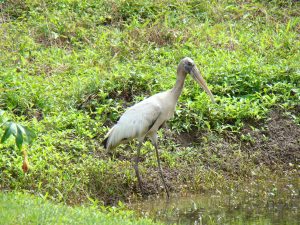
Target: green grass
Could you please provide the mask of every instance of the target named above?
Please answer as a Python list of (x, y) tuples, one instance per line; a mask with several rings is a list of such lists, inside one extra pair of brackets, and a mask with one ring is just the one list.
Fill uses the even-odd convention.
[[(173, 0), (155, 1), (142, 0), (128, 1), (116, 0), (104, 1), (100, 0), (90, 1), (69, 0), (19, 1), (5, 0), (0, 2), (0, 106), (11, 119), (33, 129), (38, 136), (34, 143), (27, 149), (31, 170), (25, 176), (21, 169), (22, 155), (13, 145), (13, 140), (0, 147), (0, 188), (11, 190), (29, 190), (56, 201), (74, 203), (86, 202), (89, 198), (111, 203), (137, 195), (136, 179), (130, 161), (135, 152), (120, 146), (110, 158), (101, 145), (104, 135), (127, 107), (155, 93), (171, 88), (174, 83), (177, 64), (185, 56), (192, 57), (202, 72), (218, 103), (212, 104), (206, 94), (189, 78), (178, 104), (175, 117), (168, 123), (174, 135), (206, 133), (191, 140), (202, 144), (185, 146), (177, 143), (176, 137), (164, 138), (163, 133), (159, 133), (163, 166), (170, 174), (169, 181), (175, 191), (204, 191), (229, 186), (233, 180), (249, 179), (254, 170), (258, 180), (267, 177), (273, 170), (259, 163), (261, 152), (242, 152), (240, 146), (243, 141), (238, 140), (230, 145), (230, 151), (224, 152), (223, 147), (216, 145), (221, 141), (216, 135), (231, 132), (239, 136), (245, 124), (250, 123), (253, 129), (264, 129), (254, 125), (269, 120), (268, 113), (276, 107), (286, 112), (299, 124), (300, 80), (300, 37), (300, 6), (298, 1), (177, 1)], [(141, 171), (150, 189), (161, 192), (153, 149), (148, 142), (142, 149)], [(206, 143), (216, 143), (214, 150), (206, 147)], [(251, 141), (251, 137), (243, 136), (245, 140)]]
[(132, 211), (120, 210), (120, 208), (113, 207), (107, 208), (103, 207), (100, 209), (91, 206), (83, 207), (72, 207), (61, 204), (54, 204), (47, 200), (27, 194), (23, 194), (16, 192), (10, 193), (0, 193), (0, 218), (1, 216), (0, 224), (6, 225), (21, 224), (29, 225), (30, 224), (104, 224), (138, 224), (142, 225), (159, 224), (153, 222), (149, 219), (138, 219)]

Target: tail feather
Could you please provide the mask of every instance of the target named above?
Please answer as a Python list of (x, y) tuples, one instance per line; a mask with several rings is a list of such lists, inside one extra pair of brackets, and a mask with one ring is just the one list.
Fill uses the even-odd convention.
[(109, 149), (111, 147), (110, 144), (110, 138), (115, 127), (116, 126), (112, 127), (106, 135), (105, 138), (102, 143), (105, 149)]
[(107, 149), (107, 147), (108, 137), (106, 137), (103, 141), (102, 143), (105, 149)]
[(121, 126), (118, 124), (115, 125), (115, 126), (111, 128), (111, 129), (107, 134), (104, 139), (102, 143), (107, 150), (113, 149), (121, 143), (123, 143), (132, 139), (135, 137), (131, 134), (133, 131), (123, 126)]

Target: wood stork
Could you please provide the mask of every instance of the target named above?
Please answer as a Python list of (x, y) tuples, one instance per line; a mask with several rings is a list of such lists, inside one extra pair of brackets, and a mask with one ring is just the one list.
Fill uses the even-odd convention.
[(142, 183), (138, 167), (140, 151), (144, 138), (148, 136), (155, 148), (159, 172), (162, 181), (168, 197), (169, 199), (169, 190), (164, 179), (160, 163), (157, 141), (157, 132), (164, 124), (167, 120), (173, 117), (178, 99), (182, 91), (187, 74), (191, 74), (194, 80), (204, 89), (214, 103), (214, 98), (205, 81), (201, 75), (194, 62), (191, 58), (186, 57), (181, 60), (178, 66), (176, 83), (172, 89), (156, 94), (134, 105), (126, 110), (117, 123), (108, 132), (103, 142), (104, 146), (107, 150), (113, 149), (120, 144), (128, 142), (133, 139), (137, 139), (139, 142), (135, 159), (134, 169), (137, 177), (140, 190), (143, 193)]

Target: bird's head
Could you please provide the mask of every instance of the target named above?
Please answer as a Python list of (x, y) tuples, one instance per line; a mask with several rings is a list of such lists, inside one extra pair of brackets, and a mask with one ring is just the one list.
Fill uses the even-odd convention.
[(210, 97), (212, 102), (215, 102), (214, 98), (212, 94), (200, 72), (196, 66), (194, 62), (191, 58), (187, 57), (186, 57), (182, 59), (179, 65), (179, 70), (183, 70), (185, 74), (190, 74), (193, 78), (205, 91), (209, 96)]

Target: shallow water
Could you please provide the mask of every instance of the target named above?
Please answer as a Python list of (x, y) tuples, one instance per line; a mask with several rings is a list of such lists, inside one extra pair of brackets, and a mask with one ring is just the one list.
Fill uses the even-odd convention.
[(167, 224), (197, 224), (201, 225), (208, 224), (242, 224), (269, 225), (267, 224), (293, 225), (300, 224), (300, 220), (299, 209), (300, 205), (299, 192), (299, 185), (293, 182), (293, 184), (289, 183), (282, 183), (278, 186), (272, 185), (268, 188), (249, 188), (245, 187), (237, 191), (225, 194), (218, 192), (214, 194), (207, 194), (191, 195), (183, 197), (178, 197), (174, 196), (168, 201), (162, 198), (151, 199), (131, 205), (131, 208), (138, 212), (141, 216), (153, 218), (156, 221), (161, 221)]

